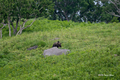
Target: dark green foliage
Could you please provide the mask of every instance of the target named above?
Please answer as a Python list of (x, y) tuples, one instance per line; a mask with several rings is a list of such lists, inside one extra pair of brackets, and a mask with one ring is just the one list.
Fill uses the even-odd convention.
[[(61, 21), (65, 20), (69, 21), (70, 20), (77, 22), (83, 22), (83, 21), (85, 22), (90, 21), (91, 23), (94, 22), (104, 22), (108, 23), (112, 21), (111, 20), (116, 22), (117, 21), (113, 20), (115, 15), (113, 16), (114, 15), (110, 14), (110, 12), (113, 12), (118, 15), (117, 18), (119, 15), (118, 11), (115, 5), (111, 3), (109, 2), (111, 1), (105, 0), (53, 0), (54, 4), (55, 4), (54, 7), (54, 13), (53, 13), (51, 17), (50, 15), (50, 19), (55, 20), (63, 20)], [(119, 1), (116, 3), (115, 3), (118, 7), (119, 10), (119, 4), (117, 4)], [(114, 0), (112, 1), (115, 2)]]
[[(97, 12), (98, 11), (96, 7), (97, 7), (94, 3), (93, 1), (95, 0), (83, 0), (85, 1), (81, 0), (54, 0), (55, 5), (54, 8), (55, 9), (53, 14), (51, 18), (51, 19), (56, 20), (56, 19), (61, 20), (65, 20), (69, 21), (70, 20), (78, 22), (79, 20), (81, 23), (82, 19), (83, 19), (85, 23), (86, 20), (84, 18), (86, 17), (90, 22), (94, 21), (94, 22), (98, 19)], [(95, 15), (96, 13), (97, 15)]]
[(0, 58), (4, 58), (4, 55), (1, 51), (0, 54)]
[(9, 55), (9, 52), (7, 48), (6, 47), (3, 51), (3, 53), (7, 55), (8, 53)]
[(0, 57), (0, 67), (4, 67), (7, 63), (8, 65), (9, 60), (7, 58), (3, 58), (1, 59)]
[[(116, 13), (114, 14), (119, 15), (118, 10), (119, 8), (119, 4), (116, 4), (118, 3), (119, 3), (119, 1), (120, 0), (116, 0), (118, 1), (117, 3), (115, 3), (116, 5), (115, 7), (115, 5), (109, 1), (107, 0), (99, 0), (97, 1), (101, 1), (103, 5), (102, 6), (102, 15), (100, 16), (102, 16), (101, 20), (107, 22), (107, 23), (110, 22), (117, 22), (115, 23), (119, 22), (118, 17), (117, 19), (118, 16), (115, 17), (115, 15), (111, 14), (111, 12)], [(116, 1), (112, 0), (110, 0), (114, 2)], [(117, 9), (116, 6), (118, 7)]]
[(114, 18), (110, 21), (113, 23), (114, 21), (114, 23), (118, 23), (119, 22), (118, 17), (112, 17)]
[(111, 5), (108, 3), (107, 2), (109, 1), (103, 1), (103, 3), (99, 2), (102, 0), (53, 0), (55, 4), (54, 8), (54, 12), (50, 18), (50, 19), (55, 20), (63, 20), (61, 21), (65, 20), (69, 21), (70, 20), (77, 22), (83, 22), (83, 21), (85, 22), (90, 21), (91, 23), (94, 22), (102, 22), (100, 21), (104, 22), (103, 21), (108, 23), (109, 22), (110, 22), (113, 17), (114, 16), (109, 15), (111, 14), (106, 13), (106, 12), (109, 7), (113, 9)]
[(10, 53), (6, 47), (5, 50), (4, 48), (1, 52), (0, 50), (0, 58), (6, 58), (9, 53)]

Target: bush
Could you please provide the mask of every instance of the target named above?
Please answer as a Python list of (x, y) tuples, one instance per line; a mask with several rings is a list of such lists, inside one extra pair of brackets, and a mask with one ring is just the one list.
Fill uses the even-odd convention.
[(0, 67), (2, 67), (6, 65), (9, 61), (7, 58), (2, 58), (4, 59), (0, 59)]
[(112, 18), (111, 23), (118, 23), (119, 22), (118, 17), (113, 17), (113, 20)]
[(9, 55), (9, 52), (7, 48), (6, 47), (3, 51), (3, 53), (7, 55), (8, 53)]

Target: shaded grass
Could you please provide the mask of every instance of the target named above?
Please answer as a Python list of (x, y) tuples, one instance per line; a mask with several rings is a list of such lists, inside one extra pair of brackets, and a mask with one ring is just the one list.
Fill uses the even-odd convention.
[[(120, 79), (120, 32), (119, 23), (115, 24), (100, 24), (102, 23), (96, 24), (90, 24), (81, 23), (76, 25), (76, 23), (71, 24), (75, 26), (68, 26), (66, 29), (65, 27), (61, 28), (53, 28), (49, 29), (46, 27), (46, 29), (47, 30), (30, 33), (31, 34), (24, 33), (21, 35), (15, 36), (11, 38), (0, 40), (0, 52), (1, 50), (0, 57), (0, 80), (22, 80), (20, 79), (29, 80), (38, 80), (36, 79), (45, 80), (95, 80), (116, 80)], [(66, 55), (55, 56), (51, 56), (44, 58), (43, 54), (42, 56), (44, 50), (52, 47), (52, 44), (59, 40), (62, 44), (62, 48), (70, 49), (71, 50), (70, 54)], [(39, 45), (37, 49), (28, 51), (27, 48), (28, 48), (35, 45)], [(45, 26), (52, 25), (50, 21), (47, 21)], [(57, 20), (55, 23), (53, 20), (53, 23), (57, 24)], [(59, 24), (60, 27), (64, 24)], [(117, 56), (114, 55), (117, 54)], [(38, 24), (40, 23), (35, 23)]]

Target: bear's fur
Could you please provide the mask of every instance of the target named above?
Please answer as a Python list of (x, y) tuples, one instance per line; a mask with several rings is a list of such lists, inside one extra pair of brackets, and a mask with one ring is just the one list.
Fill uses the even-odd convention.
[(61, 43), (58, 41), (54, 43), (52, 47), (58, 47), (56, 48), (61, 47)]

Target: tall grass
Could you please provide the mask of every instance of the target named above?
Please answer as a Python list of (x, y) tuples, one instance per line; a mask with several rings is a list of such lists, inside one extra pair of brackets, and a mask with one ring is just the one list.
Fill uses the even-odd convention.
[[(119, 80), (120, 78), (120, 28), (120, 24), (118, 23), (111, 23), (107, 24), (103, 23), (94, 23), (96, 24), (90, 23), (78, 23), (63, 21), (65, 22), (59, 21), (44, 20), (46, 19), (42, 20), (37, 20), (30, 28), (26, 29), (26, 31), (30, 31), (30, 33), (25, 32), (24, 31), (22, 35), (14, 36), (10, 38), (1, 39), (0, 42), (0, 80), (22, 80), (20, 79), (29, 80), (81, 80)], [(70, 49), (71, 51), (68, 55), (52, 56), (46, 57), (45, 59), (43, 55), (42, 55), (44, 50), (52, 47), (52, 44), (59, 40), (62, 44), (62, 48), (65, 49)], [(34, 50), (28, 50), (26, 49), (30, 47), (38, 44), (38, 48)], [(31, 33), (30, 29), (33, 30)]]

